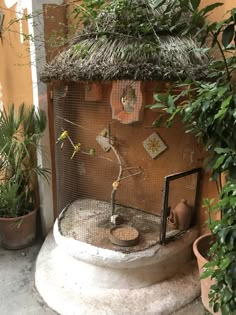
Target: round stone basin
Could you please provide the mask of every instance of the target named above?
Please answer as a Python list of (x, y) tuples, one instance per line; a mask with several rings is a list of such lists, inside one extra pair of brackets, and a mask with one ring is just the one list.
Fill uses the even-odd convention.
[[(192, 244), (198, 234), (197, 228), (192, 228), (175, 240), (164, 246), (157, 243), (157, 238), (154, 243), (149, 242), (147, 246), (135, 251), (122, 251), (109, 248), (105, 248), (76, 239), (72, 235), (66, 236), (62, 234), (63, 227), (62, 223), (67, 214), (70, 219), (70, 212), (80, 209), (82, 218), (84, 214), (81, 205), (85, 200), (80, 201), (76, 201), (59, 216), (54, 225), (54, 236), (58, 249), (58, 260), (62, 261), (66, 259), (65, 264), (60, 264), (62, 269), (66, 267), (66, 272), (73, 275), (73, 281), (78, 281), (82, 287), (94, 287), (118, 289), (137, 288), (146, 287), (170, 278), (176, 274), (186, 263), (192, 259)], [(102, 209), (109, 203), (101, 202), (100, 207), (93, 209), (95, 217), (101, 214), (100, 208)], [(91, 225), (91, 234), (93, 231), (94, 225)], [(78, 224), (77, 229), (82, 228)], [(85, 225), (86, 221), (81, 221)], [(153, 222), (158, 226), (157, 222)]]

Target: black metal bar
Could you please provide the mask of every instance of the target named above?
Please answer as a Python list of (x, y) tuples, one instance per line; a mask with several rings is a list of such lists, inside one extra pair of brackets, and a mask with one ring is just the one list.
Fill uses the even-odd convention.
[(196, 173), (201, 172), (201, 168), (194, 168), (194, 169), (182, 172), (169, 175), (164, 178), (166, 179), (173, 180), (183, 177)]
[(161, 217), (160, 235), (160, 243), (163, 244), (165, 243), (166, 227), (167, 209), (168, 205), (169, 187), (169, 182), (167, 177), (165, 177), (164, 187), (163, 194), (162, 214)]
[(162, 214), (161, 218), (160, 237), (160, 243), (164, 245), (166, 242), (166, 232), (167, 218), (170, 213), (170, 208), (168, 204), (169, 198), (169, 182), (189, 175), (197, 173), (197, 181), (196, 185), (195, 198), (193, 210), (193, 214), (191, 224), (192, 225), (194, 224), (196, 217), (196, 212), (198, 205), (199, 194), (200, 188), (201, 172), (201, 168), (194, 168), (194, 169), (166, 176), (165, 179), (164, 184), (163, 197)]

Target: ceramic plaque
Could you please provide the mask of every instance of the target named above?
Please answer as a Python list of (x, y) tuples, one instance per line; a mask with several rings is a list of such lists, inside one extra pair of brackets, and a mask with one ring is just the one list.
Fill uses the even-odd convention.
[(154, 159), (164, 151), (168, 148), (167, 147), (163, 140), (160, 137), (156, 132), (153, 132), (143, 143), (143, 145), (148, 154)]
[(106, 128), (102, 130), (100, 134), (96, 137), (96, 141), (97, 141), (104, 151), (108, 152), (111, 148), (111, 146), (109, 142), (108, 135), (108, 131)]
[(142, 120), (143, 101), (143, 97), (141, 87), (141, 81), (114, 81), (112, 84), (112, 89), (110, 99), (112, 110), (112, 118), (118, 120), (124, 124), (129, 124), (138, 121)]

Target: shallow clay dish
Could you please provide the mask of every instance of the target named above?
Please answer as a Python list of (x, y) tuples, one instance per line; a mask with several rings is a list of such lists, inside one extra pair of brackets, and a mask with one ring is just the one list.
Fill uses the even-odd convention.
[(119, 225), (110, 229), (109, 238), (112, 244), (113, 243), (114, 245), (123, 246), (132, 246), (137, 244), (138, 242), (139, 234), (138, 230), (128, 225)]

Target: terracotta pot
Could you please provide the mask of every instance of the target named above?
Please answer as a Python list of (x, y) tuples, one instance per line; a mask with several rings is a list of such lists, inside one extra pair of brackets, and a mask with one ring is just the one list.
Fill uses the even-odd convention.
[(23, 216), (12, 218), (0, 218), (0, 232), (2, 240), (2, 246), (7, 249), (19, 249), (24, 248), (31, 245), (35, 239), (36, 233), (36, 222), (37, 208), (35, 210)]
[[(197, 258), (198, 266), (200, 274), (204, 271), (204, 267), (203, 269), (204, 264), (208, 262), (208, 261), (204, 256), (209, 250), (211, 245), (210, 244), (212, 240), (212, 234), (210, 233), (208, 234), (203, 235), (196, 239), (193, 245), (193, 250), (196, 257)], [(210, 289), (211, 286), (215, 283), (214, 279), (212, 279), (209, 277), (205, 279), (201, 279), (201, 296), (202, 302), (204, 306), (207, 310), (213, 314), (217, 315), (221, 315), (221, 313), (219, 310), (216, 314), (212, 309), (209, 305), (209, 300), (208, 296)]]
[(190, 226), (192, 215), (192, 208), (190, 207), (185, 199), (182, 199), (180, 203), (175, 206), (174, 213), (176, 214), (178, 222), (178, 228), (181, 230), (187, 230)]
[(173, 228), (181, 230), (187, 230), (190, 226), (192, 214), (192, 208), (188, 205), (186, 200), (184, 199), (182, 199), (180, 203), (177, 204), (175, 208), (171, 210), (170, 216), (167, 218), (167, 222), (170, 227)]

